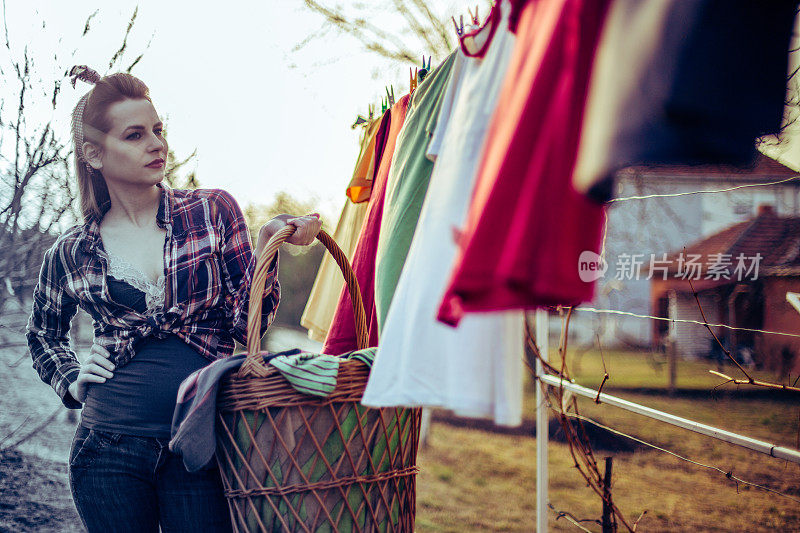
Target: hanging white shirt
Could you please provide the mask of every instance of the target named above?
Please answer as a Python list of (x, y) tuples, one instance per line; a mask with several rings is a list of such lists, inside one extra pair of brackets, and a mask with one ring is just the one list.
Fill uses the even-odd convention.
[(521, 421), (524, 339), (523, 312), (515, 311), (467, 315), (455, 329), (436, 321), (436, 315), (457, 251), (453, 233), (464, 223), (480, 160), (482, 148), (514, 45), (514, 35), (508, 31), (508, 4), (501, 2), (493, 9), (503, 10), (490, 16), (487, 24), (474, 39), (479, 46), (484, 34), (492, 39), (483, 59), (465, 56), (460, 76), (450, 81), (427, 155), (436, 162), (413, 240), (383, 329), (377, 354), (362, 401), (366, 406), (432, 406), (450, 409), (460, 416), (490, 418), (502, 425), (518, 425)]

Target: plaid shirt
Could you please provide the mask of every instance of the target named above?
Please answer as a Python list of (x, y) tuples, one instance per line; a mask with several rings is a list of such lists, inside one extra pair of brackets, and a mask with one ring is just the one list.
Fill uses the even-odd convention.
[[(45, 254), (38, 282), (34, 289), (32, 312), (27, 325), (27, 338), (34, 368), (44, 382), (50, 384), (68, 408), (79, 408), (83, 405), (68, 393), (68, 388), (77, 378), (81, 366), (69, 344), (69, 327), (79, 305), (93, 318), (95, 342), (108, 350), (116, 367), (124, 365), (134, 356), (136, 341), (150, 335), (163, 338), (172, 332), (211, 361), (231, 356), (235, 340), (245, 345), (250, 286), (256, 259), (253, 253), (249, 233), (240, 207), (230, 194), (219, 189), (177, 190), (160, 183), (161, 201), (157, 215), (157, 224), (166, 230), (164, 253), (166, 290), (164, 306), (152, 315), (145, 315), (111, 300), (107, 283), (107, 257), (99, 232), (99, 219), (92, 218), (67, 230)], [(263, 296), (261, 334), (265, 332), (273, 320), (280, 297), (276, 259), (270, 268)]]

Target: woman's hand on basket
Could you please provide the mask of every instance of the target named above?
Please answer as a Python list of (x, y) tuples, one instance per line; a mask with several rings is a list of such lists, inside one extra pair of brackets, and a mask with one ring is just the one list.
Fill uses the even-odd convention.
[(318, 213), (314, 213), (307, 215), (288, 219), (286, 224), (295, 226), (296, 230), (294, 234), (289, 237), (286, 242), (296, 245), (304, 246), (312, 244), (321, 230), (322, 222)]
[(276, 233), (288, 225), (294, 226), (297, 230), (285, 241), (291, 244), (303, 246), (312, 244), (321, 228), (322, 222), (318, 213), (314, 213), (304, 216), (297, 216), (285, 214), (276, 216), (261, 228), (259, 234), (259, 249)]
[(69, 393), (77, 400), (82, 403), (85, 402), (87, 394), (87, 385), (90, 383), (103, 383), (108, 379), (113, 377), (113, 371), (115, 366), (110, 359), (110, 353), (104, 348), (94, 343), (91, 348), (90, 353), (81, 365), (80, 371), (78, 377), (68, 388)]

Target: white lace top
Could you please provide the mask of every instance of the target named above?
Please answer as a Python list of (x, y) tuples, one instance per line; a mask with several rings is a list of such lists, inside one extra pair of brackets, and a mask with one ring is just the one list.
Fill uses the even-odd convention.
[(147, 308), (146, 313), (150, 315), (164, 307), (165, 295), (165, 277), (162, 271), (155, 283), (148, 278), (142, 271), (121, 257), (110, 252), (106, 252), (109, 259), (108, 264), (109, 267), (108, 274), (118, 280), (127, 282), (135, 288), (145, 293), (146, 303)]

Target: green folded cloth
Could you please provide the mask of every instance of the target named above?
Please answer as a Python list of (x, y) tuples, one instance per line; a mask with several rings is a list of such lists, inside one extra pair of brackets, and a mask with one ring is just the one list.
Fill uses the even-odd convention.
[(299, 392), (322, 397), (326, 397), (332, 393), (336, 386), (339, 366), (340, 361), (344, 359), (355, 359), (361, 361), (371, 368), (377, 348), (373, 347), (342, 354), (338, 356), (295, 350), (274, 354), (267, 362), (274, 367), (289, 381), (293, 388)]

